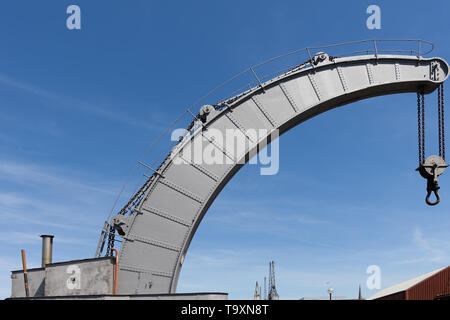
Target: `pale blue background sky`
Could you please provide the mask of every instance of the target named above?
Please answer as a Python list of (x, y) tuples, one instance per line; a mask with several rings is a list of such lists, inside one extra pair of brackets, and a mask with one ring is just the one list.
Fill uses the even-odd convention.
[[(54, 261), (93, 257), (100, 230), (125, 179), (150, 144), (171, 121), (207, 91), (251, 65), (297, 48), (370, 38), (421, 38), (435, 42), (434, 55), (450, 59), (448, 1), (363, 1), (98, 1), (15, 1), (0, 2), (0, 222), (0, 298), (10, 296), (10, 270), (21, 269), (20, 249), (26, 249), (29, 267), (40, 267), (40, 234), (55, 234)], [(450, 185), (448, 172), (441, 177), (441, 203), (432, 209), (424, 204), (426, 182), (413, 170), (417, 167), (416, 98), (413, 93), (361, 101), (323, 114), (291, 130), (280, 138), (280, 172), (274, 176), (260, 176), (258, 166), (245, 166), (225, 188), (210, 209), (193, 240), (180, 277), (178, 292), (209, 291), (229, 292), (231, 299), (252, 299), (255, 281), (262, 283), (270, 260), (275, 260), (278, 291), (282, 299), (297, 299), (303, 296), (323, 296), (330, 285), (338, 296), (356, 297), (359, 283), (366, 298), (377, 291), (365, 288), (367, 266), (374, 264), (381, 266), (383, 288), (450, 263)], [(82, 12), (82, 31), (69, 31), (66, 27), (66, 7), (71, 4), (80, 5)], [(382, 9), (382, 30), (367, 30), (366, 7), (377, 3)], [(435, 152), (435, 121), (428, 128), (428, 152)], [(436, 94), (426, 104), (435, 107)]]

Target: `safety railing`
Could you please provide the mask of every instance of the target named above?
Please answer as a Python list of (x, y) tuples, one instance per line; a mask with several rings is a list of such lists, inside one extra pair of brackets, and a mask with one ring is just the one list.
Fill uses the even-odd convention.
[(320, 46), (308, 47), (292, 51), (287, 53), (267, 60), (252, 66), (221, 84), (196, 101), (189, 109), (195, 110), (195, 108), (199, 107), (204, 103), (208, 103), (220, 108), (224, 106), (230, 100), (257, 89), (262, 86), (264, 82), (290, 71), (296, 71), (300, 69), (315, 66), (310, 63), (317, 52), (326, 52), (329, 56), (338, 58), (348, 56), (363, 55), (368, 55), (372, 54), (376, 57), (381, 54), (412, 55), (420, 58), (430, 53), (434, 48), (433, 43), (425, 40), (415, 39), (373, 39), (369, 40), (363, 40)]

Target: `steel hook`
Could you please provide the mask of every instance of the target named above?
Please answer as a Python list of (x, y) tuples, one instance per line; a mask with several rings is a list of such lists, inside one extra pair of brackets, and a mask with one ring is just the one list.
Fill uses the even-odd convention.
[[(440, 201), (440, 197), (438, 193), (439, 186), (436, 186), (436, 188), (430, 189), (427, 190), (426, 203), (431, 206), (437, 205)], [(433, 192), (434, 192), (436, 199), (436, 201), (435, 202), (431, 202), (429, 199), (432, 191)]]

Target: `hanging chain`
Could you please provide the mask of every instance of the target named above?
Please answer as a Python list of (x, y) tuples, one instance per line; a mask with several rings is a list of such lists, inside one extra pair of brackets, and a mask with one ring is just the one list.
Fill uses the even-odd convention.
[[(420, 175), (427, 180), (427, 194), (425, 200), (428, 205), (432, 206), (437, 205), (440, 201), (440, 197), (438, 191), (440, 188), (438, 184), (438, 178), (448, 166), (445, 162), (445, 150), (444, 115), (444, 95), (443, 84), (439, 84), (438, 88), (438, 133), (439, 155), (432, 155), (425, 159), (425, 109), (424, 88), (417, 88), (417, 102), (418, 124), (418, 141), (419, 167), (415, 170), (419, 171)], [(435, 196), (435, 201), (430, 201), (430, 196), (433, 192)]]
[[(424, 118), (424, 106), (423, 89), (418, 89), (417, 92), (417, 105), (418, 127), (418, 151), (419, 165), (420, 165), (424, 162), (425, 146), (424, 136), (425, 131)], [(422, 97), (422, 104), (421, 101), (421, 95)]]
[(422, 164), (425, 160), (425, 108), (424, 93), (424, 89), (422, 88), (420, 93), (421, 95), (421, 108), (422, 120), (421, 118), (422, 124)]
[(111, 256), (113, 255), (112, 250), (113, 247), (114, 249), (115, 239), (115, 230), (113, 226), (110, 226), (109, 230), (108, 239), (107, 249), (105, 255), (106, 256)]
[(417, 110), (418, 128), (418, 153), (419, 165), (422, 164), (422, 160), (421, 153), (422, 155), (421, 138), (421, 121), (420, 110), (421, 112), (420, 105), (420, 94), (418, 89), (417, 91)]
[(445, 161), (445, 139), (444, 120), (444, 91), (443, 82), (440, 86), (441, 99), (440, 103), (441, 111), (441, 117), (440, 115), (441, 121), (441, 133), (442, 147), (441, 145), (442, 151), (442, 157)]
[(439, 152), (439, 156), (442, 157), (442, 128), (441, 123), (442, 125), (441, 114), (441, 100), (442, 102), (441, 95), (441, 87), (439, 84), (438, 91), (438, 128)]
[(445, 140), (444, 119), (444, 92), (443, 83), (439, 85), (438, 90), (438, 116), (439, 138), (439, 156), (443, 158), (445, 161)]
[[(424, 163), (425, 159), (425, 108), (424, 93), (423, 88), (418, 88), (417, 93), (417, 106), (418, 128), (418, 151), (419, 165)], [(444, 90), (443, 83), (438, 86), (438, 124), (439, 152), (439, 156), (445, 161), (445, 141), (444, 118)]]

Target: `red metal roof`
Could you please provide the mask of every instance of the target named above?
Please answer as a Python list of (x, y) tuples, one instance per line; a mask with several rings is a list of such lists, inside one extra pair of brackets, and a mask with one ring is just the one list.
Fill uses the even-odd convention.
[(379, 300), (432, 300), (436, 298), (436, 296), (441, 296), (450, 294), (450, 266), (448, 266), (428, 273), (393, 286), (383, 290), (373, 296), (372, 299)]

